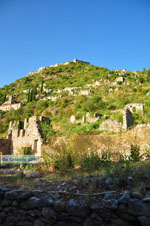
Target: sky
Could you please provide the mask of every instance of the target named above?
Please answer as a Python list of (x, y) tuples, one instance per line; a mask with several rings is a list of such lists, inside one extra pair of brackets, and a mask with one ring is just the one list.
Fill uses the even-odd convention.
[(105, 67), (109, 69), (115, 69), (142, 70), (143, 68), (150, 69), (150, 0), (0, 0), (0, 87), (11, 83), (20, 78), (25, 76), (30, 72), (36, 70), (40, 67), (73, 60), (75, 58), (87, 61), (94, 65)]

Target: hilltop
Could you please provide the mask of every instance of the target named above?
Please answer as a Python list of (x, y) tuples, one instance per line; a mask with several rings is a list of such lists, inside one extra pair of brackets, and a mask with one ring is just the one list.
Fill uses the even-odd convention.
[[(5, 110), (0, 112), (1, 117), (0, 124), (0, 135), (1, 137), (5, 136), (9, 125), (9, 121), (14, 120), (18, 120), (22, 121), (26, 118), (33, 116), (45, 116), (50, 118), (52, 127), (46, 134), (47, 138), (52, 134), (65, 135), (69, 136), (74, 133), (91, 134), (100, 134), (99, 125), (105, 120), (110, 119), (122, 123), (123, 121), (122, 109), (128, 104), (137, 103), (143, 104), (144, 108), (144, 112), (139, 112), (133, 109), (134, 123), (135, 125), (150, 122), (150, 102), (148, 98), (150, 94), (149, 90), (150, 84), (150, 70), (137, 71), (117, 70), (110, 70), (106, 68), (92, 65), (79, 61), (53, 65), (49, 67), (43, 67), (16, 81), (0, 89), (0, 109)], [(6, 105), (16, 104), (20, 103), (19, 107), (15, 107), (15, 109), (5, 109)], [(13, 96), (13, 100), (10, 100), (10, 96)]]

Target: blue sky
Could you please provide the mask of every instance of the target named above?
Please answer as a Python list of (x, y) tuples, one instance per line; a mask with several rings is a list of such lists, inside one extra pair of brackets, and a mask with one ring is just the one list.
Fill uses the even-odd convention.
[(150, 0), (0, 0), (0, 87), (6, 84), (13, 82), (17, 79), (26, 76), (30, 71), (37, 70), (39, 67), (72, 60), (74, 58), (89, 61), (95, 65), (106, 67), (109, 69), (117, 69), (140, 70), (144, 68), (149, 69), (150, 67)]

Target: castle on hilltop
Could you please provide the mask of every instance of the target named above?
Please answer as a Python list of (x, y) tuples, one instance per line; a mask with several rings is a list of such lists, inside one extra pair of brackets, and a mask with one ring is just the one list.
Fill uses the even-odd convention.
[(75, 58), (75, 59), (72, 60), (74, 61), (70, 61), (62, 63), (58, 63), (54, 65), (47, 66), (41, 67), (36, 71), (33, 71), (29, 73), (29, 75), (33, 75), (34, 73), (38, 73), (42, 71), (52, 67), (56, 67), (62, 65), (67, 65), (71, 62), (76, 63), (80, 62), (88, 64), (90, 64), (90, 62), (86, 62), (86, 61), (79, 60)]

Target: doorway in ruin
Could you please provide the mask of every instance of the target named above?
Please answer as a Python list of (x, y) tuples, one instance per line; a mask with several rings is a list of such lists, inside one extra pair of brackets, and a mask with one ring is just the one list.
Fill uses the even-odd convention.
[(34, 144), (33, 149), (34, 154), (38, 153), (37, 152), (38, 146), (38, 140), (34, 140)]

